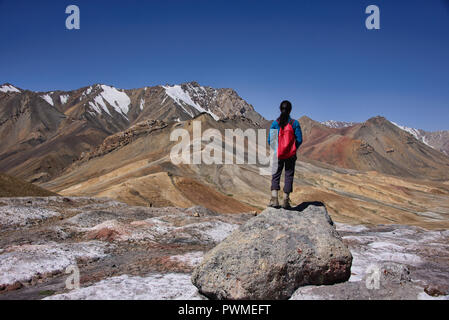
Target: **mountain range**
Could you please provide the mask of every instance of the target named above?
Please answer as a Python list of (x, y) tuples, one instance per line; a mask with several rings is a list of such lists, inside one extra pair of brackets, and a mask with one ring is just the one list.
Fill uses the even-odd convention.
[[(41, 187), (64, 196), (81, 196), (108, 197), (134, 205), (162, 207), (170, 206), (183, 207), (199, 205), (221, 212), (238, 212), (261, 211), (266, 204), (270, 177), (260, 175), (259, 166), (247, 164), (239, 165), (175, 165), (170, 160), (170, 151), (176, 142), (169, 141), (170, 133), (177, 128), (184, 128), (192, 134), (192, 119), (202, 122), (202, 130), (215, 129), (223, 133), (227, 129), (268, 129), (271, 123), (260, 115), (232, 89), (216, 89), (192, 82), (179, 85), (168, 85), (126, 90), (98, 84), (71, 91), (34, 92), (6, 84), (0, 87), (0, 171), (37, 184)], [(449, 157), (417, 138), (414, 134), (382, 117), (374, 117), (362, 123), (320, 123), (305, 116), (299, 120), (302, 126), (304, 141), (299, 151), (292, 201), (323, 201), (336, 221), (348, 223), (398, 223), (437, 228), (447, 225), (449, 210)], [(256, 146), (248, 143), (247, 147), (255, 150)]]
[[(371, 299), (376, 298), (411, 299), (447, 295), (447, 246), (449, 223), (449, 157), (409, 130), (378, 116), (361, 123), (321, 123), (304, 116), (300, 118), (304, 141), (298, 152), (291, 200), (297, 211), (268, 210), (263, 213), (270, 196), (271, 175), (261, 175), (259, 164), (175, 164), (169, 155), (176, 142), (169, 139), (175, 129), (185, 129), (203, 151), (210, 143), (194, 137), (192, 128), (200, 122), (203, 134), (207, 129), (217, 130), (222, 134), (228, 129), (267, 129), (271, 125), (231, 89), (215, 89), (192, 83), (187, 84), (126, 90), (104, 85), (94, 85), (73, 91), (33, 92), (7, 84), (0, 87), (0, 172), (0, 203), (0, 299), (40, 299), (44, 296), (56, 299), (147, 299), (202, 298), (192, 284), (190, 272), (233, 232), (255, 226), (271, 211), (273, 217), (268, 230), (307, 230), (307, 233), (284, 233), (275, 239), (274, 251), (289, 247), (295, 257), (311, 250), (301, 239), (319, 236), (320, 250), (334, 260), (336, 247), (321, 237), (322, 221), (335, 233), (340, 233), (353, 258), (348, 282), (335, 285), (307, 286), (296, 290), (293, 298)], [(367, 290), (365, 280), (372, 265), (382, 265), (382, 290)], [(67, 266), (78, 266), (82, 275), (80, 289), (66, 290)], [(263, 250), (263, 259), (271, 254), (258, 243), (247, 249), (250, 259), (255, 248)], [(226, 148), (231, 141), (224, 140), (224, 156), (235, 157), (233, 147)], [(250, 235), (264, 241), (268, 238), (256, 227)], [(260, 147), (247, 140), (246, 150), (255, 152)], [(291, 253), (273, 262), (289, 262)], [(277, 214), (284, 214), (282, 225), (277, 225)], [(249, 238), (242, 237), (231, 252)], [(281, 267), (275, 276), (282, 278), (285, 270)], [(212, 270), (219, 270), (224, 264), (212, 264)], [(318, 208), (319, 218), (309, 215)], [(238, 271), (247, 272), (246, 263)], [(257, 270), (262, 260), (255, 260)], [(332, 272), (333, 266), (322, 269)]]
[(108, 136), (124, 130), (145, 119), (156, 119), (170, 122), (187, 120), (203, 112), (208, 113), (216, 120), (234, 116), (243, 116), (258, 123), (263, 123), (267, 121), (261, 116), (232, 89), (217, 89), (201, 86), (195, 81), (178, 85), (156, 86), (125, 90), (106, 85), (98, 84), (70, 91), (35, 92), (18, 88), (10, 84), (0, 85), (0, 170), (33, 182), (47, 181), (61, 172), (84, 152), (88, 152), (94, 147), (98, 145)]
[[(401, 129), (413, 135), (416, 139), (449, 156), (449, 130), (429, 131), (402, 126), (394, 122), (390, 122), (395, 125)], [(328, 127), (340, 129), (341, 128), (353, 126), (360, 123), (354, 122), (349, 122), (341, 121), (329, 120), (320, 123)]]
[(383, 117), (378, 116), (371, 118), (365, 122), (351, 125), (331, 128), (304, 116), (300, 120), (305, 138), (300, 153), (307, 158), (346, 168), (355, 169), (361, 171), (374, 170), (382, 173), (405, 177), (413, 177), (423, 179), (445, 179), (449, 178), (448, 169), (448, 156), (417, 139), (416, 136), (394, 124)]

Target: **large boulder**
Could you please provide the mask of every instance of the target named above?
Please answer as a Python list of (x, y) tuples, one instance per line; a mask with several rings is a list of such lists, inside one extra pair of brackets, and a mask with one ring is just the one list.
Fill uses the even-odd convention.
[(295, 291), (290, 299), (295, 300), (349, 300), (353, 299), (362, 300), (415, 300), (425, 296), (423, 288), (414, 283), (411, 278), (409, 268), (405, 265), (389, 262), (384, 262), (377, 265), (372, 264), (371, 272), (364, 277), (363, 281), (350, 281), (330, 286), (308, 286), (302, 287)]
[(194, 271), (192, 275), (192, 282), (202, 294), (213, 299), (288, 299), (298, 287), (311, 284), (316, 285), (332, 284), (349, 280), (352, 261), (352, 256), (349, 250), (343, 243), (335, 228), (333, 223), (322, 203), (304, 203), (293, 210), (286, 210), (269, 208), (243, 225), (217, 246), (207, 253), (202, 262)]

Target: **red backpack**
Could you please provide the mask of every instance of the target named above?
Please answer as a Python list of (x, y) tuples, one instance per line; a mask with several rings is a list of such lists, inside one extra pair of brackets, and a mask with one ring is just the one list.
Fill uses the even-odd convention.
[(296, 153), (297, 148), (296, 147), (296, 140), (294, 131), (293, 126), (294, 120), (292, 120), (284, 126), (284, 128), (280, 127), (279, 131), (278, 144), (278, 152), (277, 154), (279, 160), (287, 159), (293, 157)]

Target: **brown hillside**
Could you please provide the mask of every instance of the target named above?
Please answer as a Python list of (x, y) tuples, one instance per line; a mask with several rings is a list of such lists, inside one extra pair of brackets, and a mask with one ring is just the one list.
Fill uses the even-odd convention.
[[(192, 129), (191, 120), (178, 123), (170, 123), (155, 130), (140, 125), (135, 127), (132, 132), (128, 130), (105, 140), (102, 145), (91, 154), (87, 155), (59, 177), (42, 185), (46, 188), (67, 196), (84, 196), (109, 197), (134, 205), (170, 206), (187, 207), (198, 204), (223, 212), (236, 212), (261, 211), (267, 204), (270, 194), (270, 176), (260, 175), (257, 165), (204, 165), (173, 165), (169, 159), (170, 150), (174, 143), (169, 141), (170, 132), (176, 128)], [(342, 168), (308, 159), (306, 163), (298, 159), (292, 196), (293, 205), (306, 201), (323, 201), (336, 221), (348, 223), (386, 224), (397, 223), (422, 226), (428, 228), (441, 228), (449, 226), (449, 188), (447, 183), (407, 177), (396, 177), (372, 171), (365, 172)], [(248, 128), (257, 126), (240, 117), (217, 122), (205, 113), (197, 118), (202, 124), (202, 129), (215, 128), (221, 131), (227, 128)], [(337, 142), (348, 141), (350, 146), (354, 139), (341, 135), (332, 135), (332, 131), (321, 136), (324, 142), (333, 137)], [(331, 155), (337, 159), (351, 148), (342, 148)], [(313, 136), (305, 126), (305, 138)], [(354, 165), (351, 161), (343, 165)], [(344, 143), (338, 144), (347, 147)]]
[(0, 170), (9, 174), (31, 182), (44, 182), (52, 179), (60, 174), (84, 153), (92, 151), (107, 137), (123, 131), (140, 122), (151, 119), (172, 122), (192, 119), (204, 111), (209, 112), (219, 120), (235, 116), (244, 116), (256, 122), (262, 123), (267, 121), (232, 89), (217, 89), (199, 85), (196, 81), (173, 86), (158, 86), (124, 90), (105, 85), (97, 84), (71, 91), (35, 92), (19, 89), (13, 92), (0, 92)]
[(0, 197), (26, 197), (31, 196), (40, 197), (53, 196), (57, 196), (57, 194), (44, 189), (27, 182), (10, 176), (2, 173), (0, 173)]

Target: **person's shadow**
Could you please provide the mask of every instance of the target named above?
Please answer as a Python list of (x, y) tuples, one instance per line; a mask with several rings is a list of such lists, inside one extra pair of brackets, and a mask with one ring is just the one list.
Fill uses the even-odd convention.
[(305, 209), (311, 205), (316, 206), (324, 206), (325, 208), (325, 204), (321, 202), (317, 201), (313, 201), (311, 202), (304, 202), (298, 205), (299, 206), (292, 207), (289, 209), (287, 209), (293, 211), (297, 211), (301, 212), (305, 210)]

